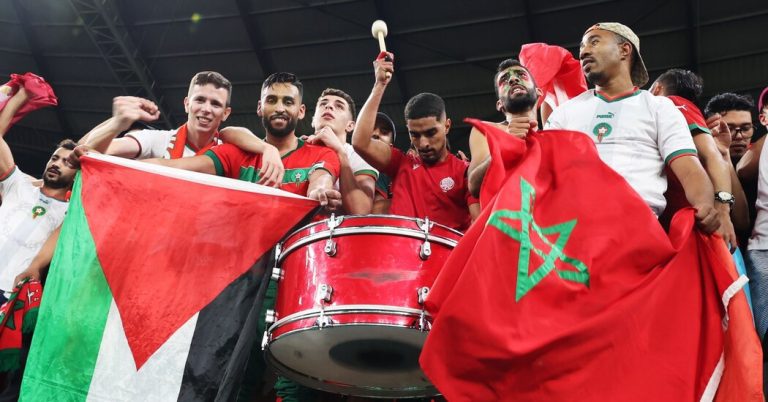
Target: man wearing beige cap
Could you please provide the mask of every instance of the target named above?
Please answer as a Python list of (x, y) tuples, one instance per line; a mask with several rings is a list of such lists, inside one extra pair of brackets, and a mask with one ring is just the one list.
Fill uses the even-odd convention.
[(658, 217), (666, 206), (664, 194), (668, 184), (663, 170), (667, 164), (681, 181), (687, 200), (696, 210), (697, 226), (707, 234), (716, 231), (720, 221), (714, 205), (715, 199), (714, 189), (696, 155), (696, 149), (683, 117), (669, 99), (655, 96), (639, 88), (648, 82), (648, 74), (640, 54), (639, 40), (632, 30), (621, 23), (597, 23), (586, 30), (581, 42), (579, 58), (587, 80), (596, 87), (587, 91), (563, 104), (554, 111), (547, 121), (545, 129), (566, 129), (584, 132), (593, 139), (601, 159), (625, 178)]

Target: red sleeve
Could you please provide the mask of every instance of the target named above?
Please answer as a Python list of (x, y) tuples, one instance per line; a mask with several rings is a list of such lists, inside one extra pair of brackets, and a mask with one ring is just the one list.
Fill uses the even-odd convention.
[(392, 181), (396, 176), (400, 165), (405, 157), (405, 154), (399, 149), (395, 147), (390, 145), (391, 149), (391, 155), (389, 163), (384, 170), (384, 172)]
[(329, 172), (334, 178), (334, 179), (338, 179), (340, 174), (340, 163), (339, 159), (337, 155), (334, 151), (329, 148), (325, 147), (319, 147), (320, 151), (315, 165), (317, 169), (318, 168), (323, 169)]
[(468, 185), (468, 171), (469, 163), (462, 161), (464, 166), (463, 171), (463, 177), (465, 192), (465, 200), (467, 206), (477, 203), (479, 203), (479, 199), (475, 197), (470, 193)]
[(224, 176), (237, 179), (240, 173), (240, 167), (245, 166), (246, 162), (250, 155), (232, 144), (224, 144), (213, 147), (204, 154), (213, 160), (215, 167), (217, 176)]

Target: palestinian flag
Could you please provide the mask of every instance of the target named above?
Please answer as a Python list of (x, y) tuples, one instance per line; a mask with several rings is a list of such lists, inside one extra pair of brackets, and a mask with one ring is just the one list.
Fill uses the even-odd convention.
[(247, 356), (251, 345), (259, 343), (252, 331), (260, 307), (257, 293), (266, 287), (261, 286), (270, 252), (279, 239), (318, 206), (315, 201), (259, 185), (100, 155), (82, 158), (82, 171), (73, 188), (73, 194), (48, 277), (22, 385), (21, 400), (112, 401), (206, 401), (232, 399), (220, 393), (223, 385), (228, 393), (236, 388), (232, 384), (244, 362), (231, 356)]
[(488, 137), (494, 168), (489, 168), (481, 193), (485, 209), (454, 250), (430, 291), (426, 307), (435, 319), (419, 360), (425, 373), (449, 401), (746, 401), (762, 401), (762, 353), (743, 292), (746, 278), (737, 275), (730, 255), (720, 237), (702, 235), (694, 229), (694, 212), (690, 207), (677, 214), (667, 235), (652, 212), (625, 180), (601, 161), (591, 140), (581, 132), (547, 131), (530, 134), (524, 142), (492, 126), (472, 121)]

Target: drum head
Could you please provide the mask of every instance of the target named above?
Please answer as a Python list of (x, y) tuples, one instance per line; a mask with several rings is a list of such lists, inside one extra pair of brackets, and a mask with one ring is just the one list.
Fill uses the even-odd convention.
[(387, 398), (429, 396), (436, 395), (437, 391), (426, 378), (418, 365), (418, 358), (428, 332), (403, 327), (369, 324), (331, 326), (322, 329), (312, 328), (292, 332), (279, 337), (269, 344), (266, 350), (267, 359), (279, 373), (305, 386), (330, 392), (358, 396)]

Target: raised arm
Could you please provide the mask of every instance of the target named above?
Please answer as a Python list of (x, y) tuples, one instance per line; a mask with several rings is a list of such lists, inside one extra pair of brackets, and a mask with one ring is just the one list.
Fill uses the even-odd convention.
[(22, 86), (7, 102), (5, 106), (0, 113), (0, 176), (4, 175), (14, 167), (15, 163), (10, 148), (4, 139), (4, 137), (10, 127), (10, 123), (13, 117), (28, 99), (28, 95), (25, 89)]
[(86, 145), (97, 152), (134, 159), (140, 151), (138, 142), (130, 138), (114, 138), (122, 132), (129, 129), (134, 122), (139, 121), (151, 122), (159, 118), (159, 109), (153, 102), (139, 97), (124, 96), (113, 98), (113, 116), (97, 126), (79, 140), (80, 144)]
[[(391, 156), (391, 147), (383, 142), (372, 139), (376, 117), (382, 98), (387, 86), (390, 82), (394, 71), (393, 62), (385, 60), (383, 53), (373, 62), (375, 71), (375, 83), (370, 95), (360, 111), (352, 137), (352, 144), (356, 152), (373, 167), (380, 171), (384, 171), (390, 162)], [(393, 54), (389, 54), (389, 58), (393, 58)]]

